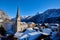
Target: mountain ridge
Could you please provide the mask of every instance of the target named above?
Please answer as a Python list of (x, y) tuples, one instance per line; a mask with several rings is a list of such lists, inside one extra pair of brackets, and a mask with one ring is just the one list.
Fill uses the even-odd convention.
[[(38, 13), (35, 15), (31, 17), (31, 16), (29, 16), (21, 20), (22, 22), (46, 23), (46, 20), (50, 18), (50, 20), (49, 21), (47, 21), (47, 23), (49, 23), (49, 21), (51, 21), (50, 23), (52, 23), (52, 21), (51, 20), (53, 20), (54, 21), (54, 18), (56, 21), (58, 21), (58, 19), (60, 19), (60, 9), (48, 9), (48, 10), (46, 10), (46, 11), (40, 14), (40, 13)], [(54, 23), (54, 22), (53, 23)]]

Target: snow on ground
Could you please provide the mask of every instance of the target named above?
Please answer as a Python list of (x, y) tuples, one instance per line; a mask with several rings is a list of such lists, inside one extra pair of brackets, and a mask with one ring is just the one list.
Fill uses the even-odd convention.
[(55, 31), (51, 33), (53, 34), (49, 37), (52, 39), (56, 38), (56, 34), (59, 32)]
[(23, 35), (23, 33), (17, 32), (16, 32), (14, 36), (16, 38), (18, 38)]
[(50, 35), (51, 31), (52, 33), (53, 34), (49, 37), (54, 40), (58, 40), (58, 37), (55, 38), (55, 36), (57, 33), (57, 31), (53, 31), (49, 28), (44, 28), (43, 27), (42, 32), (34, 30), (31, 28), (27, 28), (25, 32), (19, 33), (21, 32), (17, 32), (15, 35), (17, 39), (18, 37), (18, 40), (34, 40), (40, 36), (41, 34), (46, 35)]
[(50, 35), (48, 33), (44, 33), (39, 31), (40, 32), (37, 32), (27, 33), (32, 36), (39, 34), (40, 35), (41, 34), (46, 35)]
[(36, 34), (34, 35), (30, 35), (29, 40), (34, 40), (40, 36), (42, 35), (40, 34)]
[(34, 32), (36, 31), (31, 28), (27, 28), (25, 32), (22, 32), (25, 34), (33, 32)]
[(39, 32), (31, 32), (33, 33), (28, 33), (28, 34), (33, 36), (41, 33)]
[(27, 38), (29, 36), (26, 34), (19, 39), (22, 39)]
[(3, 26), (5, 26), (6, 33), (9, 34), (13, 34), (14, 32), (13, 31), (12, 24), (11, 23), (7, 23)]
[(57, 28), (56, 26), (51, 26), (52, 29)]
[(17, 39), (20, 40), (26, 39), (33, 40), (40, 36), (40, 33), (38, 32), (31, 32), (33, 33), (29, 33), (25, 34), (19, 38)]
[(42, 32), (46, 34), (46, 33), (50, 35), (50, 34), (52, 31), (52, 30), (48, 28), (44, 28), (43, 30), (42, 28)]
[(31, 32), (33, 33), (29, 33), (22, 35), (24, 36), (18, 37), (18, 40), (26, 39), (29, 38), (29, 40), (33, 40), (40, 36), (41, 34), (48, 35), (47, 33), (39, 32)]
[[(31, 30), (31, 27), (30, 29), (26, 29), (26, 31), (22, 33), (17, 33), (15, 34), (18, 39), (19, 40), (27, 39), (32, 40), (36, 39), (38, 37), (42, 34), (45, 35), (49, 35), (49, 33), (40, 32), (40, 31)], [(22, 35), (21, 36), (21, 34), (22, 34)], [(20, 36), (19, 37), (19, 35), (20, 35)]]

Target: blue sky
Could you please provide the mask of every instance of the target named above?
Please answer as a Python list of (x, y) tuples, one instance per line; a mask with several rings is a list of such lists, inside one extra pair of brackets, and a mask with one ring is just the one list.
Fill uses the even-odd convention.
[(17, 5), (19, 5), (20, 9), (20, 15), (23, 16), (35, 15), (37, 12), (43, 12), (48, 9), (51, 9), (56, 8), (56, 9), (60, 8), (60, 0), (0, 0), (0, 9), (4, 11), (7, 15), (11, 17), (15, 17), (16, 15)]

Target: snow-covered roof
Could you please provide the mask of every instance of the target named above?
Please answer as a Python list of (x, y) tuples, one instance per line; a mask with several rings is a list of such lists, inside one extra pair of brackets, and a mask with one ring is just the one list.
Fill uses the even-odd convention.
[(14, 36), (16, 38), (18, 38), (23, 35), (23, 33), (17, 32), (16, 32)]
[(49, 27), (52, 29), (57, 29), (58, 27), (59, 26), (55, 26), (53, 25)]
[(46, 32), (49, 36), (50, 34), (52, 31), (52, 30), (48, 28), (43, 28), (45, 29), (42, 29), (43, 34), (46, 34)]
[(27, 33), (32, 36), (39, 34), (41, 33), (39, 32), (33, 32), (31, 33)]
[(33, 30), (33, 28), (27, 28), (27, 30)]
[(40, 29), (38, 27), (34, 27), (34, 29)]
[(29, 36), (26, 34), (24, 35), (19, 39), (27, 38)]

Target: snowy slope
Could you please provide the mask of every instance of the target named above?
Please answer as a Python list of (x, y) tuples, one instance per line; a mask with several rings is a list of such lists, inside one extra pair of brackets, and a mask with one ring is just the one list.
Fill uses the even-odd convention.
[(34, 29), (29, 28), (27, 29), (26, 30), (26, 31), (21, 33), (17, 32), (15, 35), (16, 38), (18, 38), (18, 40), (24, 40), (25, 39), (34, 40), (40, 36), (41, 34), (46, 35), (50, 35), (51, 30), (50, 32), (49, 30), (51, 29), (44, 29), (46, 30), (42, 29), (45, 30), (43, 32), (32, 30)]
[(13, 33), (13, 28), (11, 23), (6, 23), (4, 24), (5, 28), (7, 34), (13, 34), (14, 32)]

